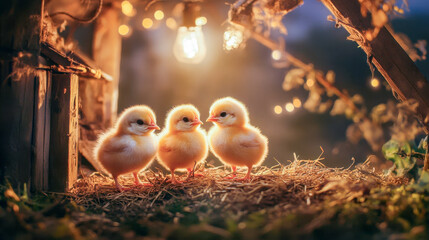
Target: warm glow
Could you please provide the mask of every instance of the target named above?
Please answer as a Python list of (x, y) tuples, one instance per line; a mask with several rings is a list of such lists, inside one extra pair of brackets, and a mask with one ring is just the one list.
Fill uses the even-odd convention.
[(195, 24), (198, 26), (202, 26), (206, 24), (207, 24), (207, 18), (203, 16), (199, 17), (195, 19)]
[(156, 12), (155, 10), (154, 17), (156, 20), (162, 20), (164, 17), (164, 12), (161, 10), (157, 10)]
[(174, 18), (169, 17), (169, 18), (166, 19), (166, 26), (171, 29), (175, 29), (177, 28), (177, 24)]
[(294, 107), (296, 108), (300, 108), (302, 105), (302, 103), (300, 99), (296, 97), (294, 99), (293, 97), (293, 102), (292, 102)]
[(121, 4), (122, 13), (127, 16), (133, 16), (134, 14), (134, 9), (132, 4), (128, 1), (123, 1)]
[(224, 33), (224, 37), (223, 48), (227, 51), (231, 51), (231, 50), (239, 48), (242, 43), (244, 39), (244, 32), (237, 28), (231, 26), (229, 27), (228, 27)]
[(146, 29), (148, 29), (152, 27), (153, 25), (153, 20), (149, 18), (144, 18), (142, 22), (142, 26)]
[(281, 114), (282, 112), (282, 107), (280, 105), (276, 105), (274, 108), (274, 112), (277, 114)]
[(274, 60), (276, 60), (276, 61), (281, 59), (282, 55), (281, 51), (277, 50), (273, 50), (271, 55)]
[(380, 81), (376, 78), (372, 78), (374, 79), (371, 79), (370, 83), (373, 88), (378, 88), (380, 85)]
[(181, 62), (188, 63), (196, 64), (201, 62), (205, 58), (206, 52), (206, 48), (202, 31), (200, 26), (192, 27), (188, 27), (182, 26), (179, 27), (177, 37), (173, 48), (176, 59)]
[(311, 88), (313, 85), (314, 87), (315, 81), (315, 80), (310, 78), (309, 78), (306, 83), (307, 86)]
[(118, 31), (120, 35), (125, 36), (129, 34), (130, 32), (130, 27), (124, 24), (123, 24), (119, 26)]
[(293, 112), (295, 108), (293, 103), (290, 103), (290, 102), (286, 104), (285, 107), (286, 111), (291, 112)]

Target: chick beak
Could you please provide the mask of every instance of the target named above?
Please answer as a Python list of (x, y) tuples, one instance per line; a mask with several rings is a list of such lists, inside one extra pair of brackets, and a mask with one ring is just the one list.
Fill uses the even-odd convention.
[(218, 122), (219, 119), (214, 116), (209, 117), (206, 121), (209, 122)]
[(199, 119), (195, 119), (191, 124), (193, 126), (202, 124), (204, 123), (199, 120)]
[(150, 124), (152, 125), (149, 125), (147, 129), (153, 130), (151, 129), (160, 130), (160, 127), (155, 124)]

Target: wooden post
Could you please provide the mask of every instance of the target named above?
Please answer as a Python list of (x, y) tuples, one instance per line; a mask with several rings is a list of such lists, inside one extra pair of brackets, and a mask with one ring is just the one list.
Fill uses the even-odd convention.
[(342, 22), (344, 27), (351, 35), (351, 39), (354, 39), (366, 53), (368, 57), (377, 68), (392, 88), (397, 94), (400, 100), (404, 101), (414, 99), (418, 101), (419, 105), (417, 110), (419, 118), (425, 127), (427, 134), (429, 131), (429, 84), (423, 75), (418, 69), (414, 63), (403, 49), (396, 41), (392, 35), (385, 27), (381, 28), (378, 34), (372, 41), (366, 40), (363, 36), (373, 28), (371, 20), (371, 13), (364, 18), (361, 13), (361, 6), (358, 0), (322, 0), (323, 4), (331, 11), (334, 16)]
[(52, 78), (51, 127), (49, 156), (49, 189), (53, 191), (68, 191), (73, 185), (77, 178), (78, 148), (79, 127), (78, 126), (78, 79), (77, 75), (68, 73), (53, 73)]
[(33, 188), (40, 191), (44, 191), (48, 190), (49, 153), (50, 133), (51, 107), (51, 71), (39, 71), (38, 75), (35, 79), (34, 112), (33, 141), (33, 170), (32, 168), (33, 176)]
[(34, 99), (34, 87), (35, 79), (41, 72), (36, 70), (40, 48), (40, 21), (41, 0), (13, 0), (1, 5), (0, 11), (0, 128), (0, 182), (3, 182), (6, 178), (11, 182), (13, 186), (22, 189), (22, 184), (26, 183), (29, 188), (32, 182), (31, 178), (32, 174), (32, 154)]

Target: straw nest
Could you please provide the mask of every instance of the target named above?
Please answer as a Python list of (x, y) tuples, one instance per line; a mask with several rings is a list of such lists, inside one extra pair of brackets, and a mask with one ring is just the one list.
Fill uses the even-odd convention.
[[(95, 173), (79, 179), (72, 192), (71, 196), (76, 203), (93, 212), (99, 213), (115, 221), (121, 221), (135, 219), (159, 220), (161, 218), (179, 221), (182, 213), (191, 212), (198, 213), (198, 218), (202, 219), (206, 216), (216, 215), (233, 217), (238, 220), (255, 211), (266, 211), (274, 217), (299, 209), (306, 211), (312, 207), (322, 206), (323, 201), (329, 196), (329, 204), (334, 205), (343, 201), (350, 201), (368, 194), (373, 187), (402, 185), (407, 183), (407, 179), (390, 176), (375, 172), (368, 161), (355, 167), (346, 169), (340, 168), (330, 168), (323, 165), (320, 160), (295, 160), (287, 165), (279, 164), (270, 168), (262, 166), (254, 169), (251, 181), (245, 182), (223, 179), (231, 173), (223, 167), (216, 167), (206, 164), (195, 167), (195, 172), (203, 174), (202, 177), (191, 177), (178, 186), (166, 182), (170, 178), (159, 171), (155, 172), (151, 170), (141, 173), (140, 178), (154, 185), (150, 187), (144, 186), (134, 186), (132, 176), (122, 176), (120, 180), (122, 184), (130, 189), (123, 192), (117, 191), (111, 178)], [(238, 174), (243, 176), (246, 169), (242, 169)], [(185, 180), (185, 174), (180, 180)]]

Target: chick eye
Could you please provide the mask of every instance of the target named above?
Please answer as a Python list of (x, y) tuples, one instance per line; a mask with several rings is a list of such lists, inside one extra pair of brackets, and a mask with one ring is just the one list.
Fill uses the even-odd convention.
[(143, 125), (144, 124), (143, 120), (139, 119), (136, 121), (138, 125)]
[(228, 114), (225, 112), (221, 112), (220, 115), (222, 117), (224, 117)]
[(185, 122), (189, 122), (189, 119), (186, 117), (184, 117), (183, 120)]

